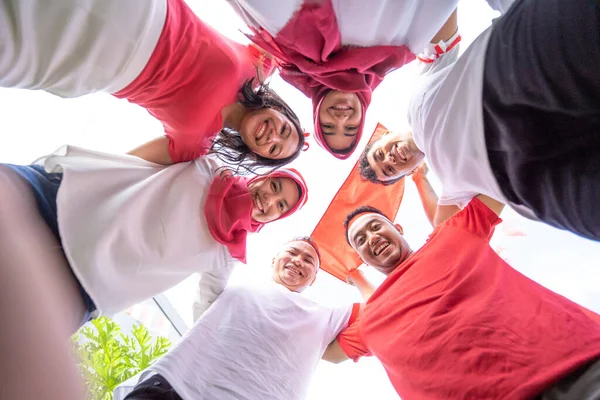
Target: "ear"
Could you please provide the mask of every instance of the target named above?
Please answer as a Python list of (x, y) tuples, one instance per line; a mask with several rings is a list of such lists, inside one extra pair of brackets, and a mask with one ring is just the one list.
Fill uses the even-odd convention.
[(272, 263), (271, 267), (274, 267), (275, 260), (275, 256), (274, 258), (273, 256)]
[(399, 224), (394, 224), (394, 226), (396, 229), (396, 231), (397, 229), (402, 236), (403, 234), (403, 229), (401, 225)]

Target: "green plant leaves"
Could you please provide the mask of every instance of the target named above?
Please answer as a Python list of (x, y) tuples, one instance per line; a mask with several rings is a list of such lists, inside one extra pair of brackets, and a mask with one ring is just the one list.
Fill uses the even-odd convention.
[(112, 394), (115, 387), (150, 366), (156, 360), (167, 352), (172, 343), (167, 338), (158, 336), (154, 340), (145, 326), (141, 324), (134, 325), (131, 334), (126, 335), (121, 332), (121, 327), (114, 321), (104, 316), (91, 321), (93, 326), (82, 327), (72, 338), (76, 353), (79, 357), (79, 369), (82, 376), (85, 380), (89, 399), (100, 400), (112, 400)]

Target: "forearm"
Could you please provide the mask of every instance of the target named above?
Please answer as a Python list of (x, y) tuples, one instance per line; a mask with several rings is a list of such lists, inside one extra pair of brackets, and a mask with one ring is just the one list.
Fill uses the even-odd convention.
[(153, 163), (164, 165), (169, 165), (174, 164), (169, 153), (169, 139), (164, 136), (155, 139), (136, 148), (126, 154), (132, 155)]
[(457, 10), (455, 10), (450, 17), (442, 27), (437, 33), (431, 40), (431, 44), (432, 43), (436, 44), (441, 41), (447, 41), (456, 33), (458, 29), (457, 18)]
[(426, 176), (419, 176), (413, 178), (416, 186), (426, 215), (430, 223), (435, 227), (434, 221), (435, 219), (438, 201), (438, 197), (435, 191), (428, 180)]
[(359, 291), (363, 298), (364, 302), (367, 302), (374, 292), (376, 288), (366, 278), (361, 271), (355, 270), (348, 275), (354, 285)]

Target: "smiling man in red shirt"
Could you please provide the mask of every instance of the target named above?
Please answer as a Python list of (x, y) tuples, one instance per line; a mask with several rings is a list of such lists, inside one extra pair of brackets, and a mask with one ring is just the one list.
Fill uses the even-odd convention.
[(364, 261), (388, 276), (369, 300), (358, 322), (341, 333), (328, 350), (325, 358), (336, 362), (349, 358), (356, 360), (365, 355), (374, 355), (381, 361), (394, 387), (403, 399), (524, 399), (528, 398), (553, 399), (599, 399), (600, 392), (600, 316), (545, 288), (516, 271), (497, 255), (488, 244), (495, 227), (501, 220), (498, 215), (504, 205), (482, 195), (473, 199), (466, 207), (437, 227), (422, 248), (414, 252), (402, 236), (402, 228), (371, 207), (361, 207), (350, 214), (346, 220), (347, 240)]

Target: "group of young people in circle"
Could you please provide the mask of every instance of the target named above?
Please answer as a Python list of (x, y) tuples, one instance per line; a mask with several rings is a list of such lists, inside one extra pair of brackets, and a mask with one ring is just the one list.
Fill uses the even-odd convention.
[[(196, 303), (198, 316), (204, 313), (226, 285), (235, 261), (246, 262), (246, 236), (296, 212), (308, 201), (308, 188), (300, 172), (287, 166), (307, 148), (305, 133), (295, 112), (265, 82), (274, 71), (312, 100), (315, 141), (335, 158), (345, 161), (359, 148), (371, 96), (387, 74), (418, 58), (423, 73), (407, 110), (412, 132), (391, 133), (367, 145), (359, 159), (360, 175), (385, 186), (413, 172), (427, 198), (425, 211), (434, 227), (477, 208), (494, 228), (488, 211), (497, 211), (497, 203), (507, 204), (523, 215), (594, 240), (600, 240), (600, 215), (594, 207), (600, 197), (600, 158), (599, 75), (594, 67), (600, 59), (599, 6), (591, 1), (487, 0), (502, 16), (460, 56), (456, 0), (441, 2), (372, 2), (229, 0), (249, 28), (252, 45), (243, 45), (227, 38), (202, 21), (183, 0), (64, 0), (58, 3), (39, 0), (7, 0), (0, 7), (0, 87), (47, 91), (62, 97), (75, 97), (102, 91), (141, 106), (164, 125), (165, 135), (120, 156), (66, 146), (30, 165), (0, 165), (0, 214), (3, 323), (3, 356), (19, 359), (13, 384), (5, 388), (13, 398), (78, 398), (78, 382), (71, 383), (66, 337), (94, 316), (112, 314), (170, 288), (195, 272), (201, 273), (201, 301)], [(370, 221), (359, 233), (348, 227), (348, 242), (372, 266), (391, 244), (361, 250), (374, 226)], [(420, 166), (425, 156), (443, 184), (439, 199), (424, 177), (427, 168)], [(46, 359), (59, 366), (25, 387), (16, 383), (20, 376), (34, 376)], [(36, 343), (34, 332), (39, 323), (47, 328), (54, 345)], [(398, 391), (417, 398), (428, 398), (405, 383), (394, 383)], [(412, 255), (409, 246), (401, 246), (394, 262)], [(318, 266), (309, 273), (294, 271), (304, 286)], [(346, 356), (356, 342), (340, 337)], [(377, 214), (377, 210), (362, 210), (346, 222), (352, 225), (360, 214)], [(66, 374), (61, 387), (51, 384), (54, 375)], [(471, 221), (480, 237), (490, 233)], [(284, 273), (281, 284), (295, 287)], [(589, 353), (578, 365), (599, 356)], [(570, 17), (578, 23), (564, 26)], [(476, 196), (486, 199), (473, 205)]]

